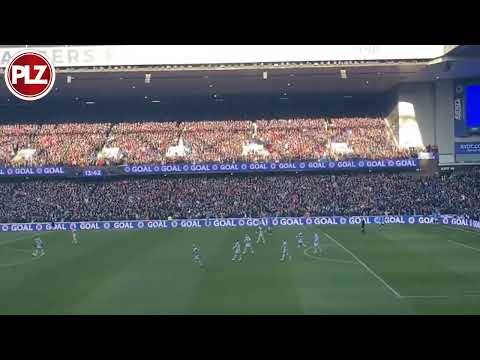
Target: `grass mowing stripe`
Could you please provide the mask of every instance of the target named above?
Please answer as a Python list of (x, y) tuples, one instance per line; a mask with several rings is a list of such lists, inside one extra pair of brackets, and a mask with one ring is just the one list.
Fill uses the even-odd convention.
[(324, 232), (323, 233), (336, 244), (343, 249), (348, 253), (356, 260), (368, 271), (373, 275), (384, 285), (396, 296), (400, 298), (402, 296), (394, 289), (382, 278), (371, 269), (362, 261), (354, 254), (350, 251), (328, 234)]
[(0, 246), (2, 246), (18, 242), (19, 241), (27, 239), (33, 239), (33, 237), (41, 235), (43, 236), (44, 235), (50, 234), (53, 232), (41, 232), (37, 233), (31, 233), (27, 235), (16, 238), (3, 241), (0, 241)]
[(4, 248), (7, 249), (20, 252), (29, 253), (29, 254), (33, 252), (32, 251), (24, 249), (20, 249), (7, 246)]
[(40, 259), (40, 258), (45, 255), (39, 255), (41, 256), (33, 257), (24, 261), (14, 263), (6, 264), (0, 264), (0, 268), (7, 268), (16, 266), (21, 265), (32, 262), (33, 261)]
[[(233, 240), (252, 232), (251, 228), (132, 231), (102, 231), (80, 232), (81, 246), (71, 245), (71, 232), (54, 232), (46, 238), (48, 254), (39, 261), (0, 269), (0, 314), (367, 314), (480, 314), (480, 267), (476, 251), (463, 251), (458, 244), (449, 244), (449, 238), (479, 249), (477, 233), (432, 225), (389, 225), (380, 229), (372, 226), (363, 238), (370, 241), (357, 242), (358, 227), (346, 225), (333, 228), (321, 226), (275, 228), (273, 236), (267, 236), (267, 245), (254, 244), (255, 255), (248, 256), (239, 264), (231, 262)], [(329, 261), (316, 261), (303, 253), (305, 249), (291, 248), (292, 262), (286, 264), (279, 261), (281, 240), (293, 241), (297, 231), (303, 231), (308, 238), (321, 229), (326, 230), (343, 248), (330, 239), (326, 241), (323, 255), (343, 261), (351, 261), (355, 266), (337, 264)], [(14, 248), (29, 250), (35, 233), (0, 233), (0, 248), (6, 263), (27, 260), (28, 254), (15, 253)], [(192, 262), (191, 250), (193, 241), (199, 244), (207, 265), (207, 274), (203, 274)], [(357, 269), (360, 263), (348, 250), (373, 270), (405, 294), (397, 297), (369, 271)], [(19, 241), (2, 247), (2, 241)], [(306, 252), (313, 257), (313, 251), (310, 247)]]

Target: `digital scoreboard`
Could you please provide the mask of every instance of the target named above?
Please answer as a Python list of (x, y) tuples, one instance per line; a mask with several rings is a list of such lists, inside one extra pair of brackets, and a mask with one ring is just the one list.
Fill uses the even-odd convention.
[(455, 85), (454, 100), (454, 119), (455, 137), (468, 137), (480, 135), (480, 80), (476, 81), (466, 82), (460, 82)]
[(467, 131), (471, 133), (480, 133), (480, 83), (475, 85), (469, 85), (465, 87), (465, 120)]

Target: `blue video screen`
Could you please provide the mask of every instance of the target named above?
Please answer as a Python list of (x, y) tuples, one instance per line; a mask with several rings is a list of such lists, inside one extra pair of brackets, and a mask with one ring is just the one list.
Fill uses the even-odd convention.
[(471, 85), (466, 87), (465, 108), (466, 106), (465, 112), (466, 122), (467, 128), (480, 128), (480, 85)]

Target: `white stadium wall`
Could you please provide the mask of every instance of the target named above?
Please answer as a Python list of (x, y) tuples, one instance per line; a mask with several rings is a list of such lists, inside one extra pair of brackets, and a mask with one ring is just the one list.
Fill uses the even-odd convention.
[[(418, 128), (424, 145), (435, 144), (435, 131), (434, 133), (435, 121), (433, 108), (434, 106), (434, 95), (433, 86), (428, 83), (422, 83), (420, 84), (404, 84), (399, 87), (398, 96), (398, 106), (400, 126), (400, 142), (402, 142), (402, 125), (411, 125), (414, 120), (418, 126)], [(408, 139), (408, 133), (404, 132), (403, 138)], [(402, 119), (405, 119), (404, 124), (402, 124)], [(413, 136), (417, 136), (416, 132)]]
[(453, 107), (454, 85), (452, 80), (443, 80), (435, 83), (435, 107), (434, 111), (436, 118), (436, 123), (435, 130), (437, 142), (439, 146), (440, 163), (443, 164), (455, 163), (454, 146), (454, 122)]
[(411, 129), (416, 127), (411, 126), (414, 121), (417, 125), (424, 145), (433, 144), (438, 144), (440, 159), (440, 164), (451, 164), (455, 162), (454, 149), (454, 142), (453, 103), (454, 87), (453, 80), (440, 80), (434, 83), (420, 83), (402, 84), (398, 90), (398, 114), (400, 133), (400, 141), (401, 143), (402, 123), (402, 119), (404, 119), (404, 125), (408, 124), (409, 130), (404, 131), (404, 139), (408, 139), (408, 131), (412, 132), (413, 138), (417, 135)]

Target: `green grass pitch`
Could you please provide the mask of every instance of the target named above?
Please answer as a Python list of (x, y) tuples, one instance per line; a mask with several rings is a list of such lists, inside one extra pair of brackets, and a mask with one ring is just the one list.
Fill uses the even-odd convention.
[[(245, 256), (241, 263), (231, 262), (233, 239), (242, 239), (247, 231), (254, 236), (254, 228), (214, 229), (185, 229), (150, 231), (113, 231), (79, 232), (80, 245), (73, 245), (70, 232), (43, 233), (46, 255), (39, 258), (32, 258), (33, 233), (0, 233), (0, 314), (480, 314), (480, 233), (437, 225), (387, 225), (383, 228), (368, 225), (366, 234), (361, 234), (359, 226), (276, 227), (271, 235), (266, 235), (267, 245), (254, 245), (255, 254)], [(310, 247), (314, 230), (321, 235), (322, 256), (314, 256), (312, 250), (297, 249), (295, 237), (302, 230)], [(192, 243), (199, 245), (206, 267), (202, 268), (192, 262)], [(280, 262), (282, 239), (288, 239), (292, 261), (285, 263)]]

